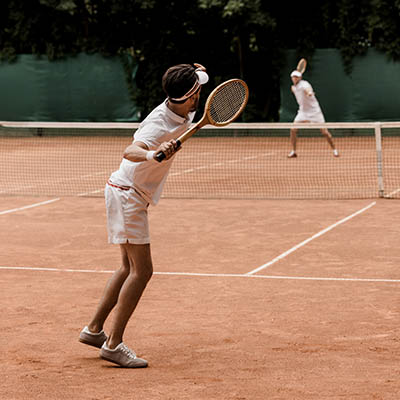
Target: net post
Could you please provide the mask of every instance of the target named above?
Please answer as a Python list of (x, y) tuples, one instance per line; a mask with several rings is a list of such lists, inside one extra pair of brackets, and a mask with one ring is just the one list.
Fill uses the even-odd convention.
[(377, 164), (378, 189), (378, 194), (380, 198), (384, 198), (384, 189), (383, 176), (382, 155), (382, 147), (381, 128), (381, 124), (380, 122), (376, 122), (374, 127), (376, 144)]

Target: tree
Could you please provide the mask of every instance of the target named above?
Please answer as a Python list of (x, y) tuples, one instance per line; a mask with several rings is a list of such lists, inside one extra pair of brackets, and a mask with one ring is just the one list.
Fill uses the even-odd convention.
[[(186, 0), (174, 0), (166, 2), (154, 0), (31, 0), (27, 2), (8, 0), (0, 3), (0, 57), (10, 61), (15, 60), (18, 54), (34, 54), (54, 59), (73, 56), (81, 52), (100, 53), (106, 56), (120, 56), (125, 66), (127, 80), (134, 100), (145, 114), (157, 104), (163, 96), (160, 83), (163, 72), (172, 64), (186, 62), (200, 62), (207, 67), (212, 79), (205, 89), (205, 95), (221, 81), (234, 77), (241, 77), (248, 83), (250, 90), (250, 100), (242, 117), (244, 121), (270, 121), (279, 119), (279, 106), (280, 72), (283, 66), (285, 49), (297, 49), (300, 56), (311, 57), (316, 48), (340, 48), (346, 69), (350, 71), (354, 57), (364, 53), (370, 46), (385, 53), (394, 60), (400, 60), (400, 0), (361, 0), (357, 2), (349, 0), (311, 0), (298, 5), (288, 1), (270, 2), (259, 0), (198, 0), (189, 4)], [(132, 71), (137, 68), (136, 80), (132, 81)]]

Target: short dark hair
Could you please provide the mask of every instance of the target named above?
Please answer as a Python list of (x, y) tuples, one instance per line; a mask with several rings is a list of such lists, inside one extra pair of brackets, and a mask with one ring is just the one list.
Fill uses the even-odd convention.
[[(169, 68), (164, 74), (162, 78), (162, 86), (164, 91), (168, 97), (173, 99), (182, 97), (193, 87), (197, 80), (196, 73), (196, 68), (189, 64), (179, 64)], [(176, 103), (183, 103), (187, 99), (180, 101)]]

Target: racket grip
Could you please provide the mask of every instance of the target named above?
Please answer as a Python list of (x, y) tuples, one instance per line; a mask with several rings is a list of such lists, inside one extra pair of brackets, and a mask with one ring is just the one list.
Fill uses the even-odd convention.
[(160, 162), (165, 159), (166, 156), (165, 155), (163, 152), (159, 151), (156, 155), (155, 157), (156, 161)]
[[(160, 151), (156, 154), (155, 159), (159, 162), (160, 162), (166, 158), (165, 154), (161, 151)], [(178, 140), (176, 140), (176, 149), (177, 149), (181, 146), (181, 142), (178, 138)]]

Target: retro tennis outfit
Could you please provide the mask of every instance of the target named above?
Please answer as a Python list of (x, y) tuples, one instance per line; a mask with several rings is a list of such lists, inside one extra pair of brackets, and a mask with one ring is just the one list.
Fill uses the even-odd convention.
[[(293, 122), (300, 122), (309, 121), (313, 123), (324, 123), (325, 121), (324, 116), (320, 107), (318, 100), (314, 94), (313, 89), (311, 85), (308, 81), (301, 79), (297, 84), (292, 86), (292, 90), (294, 94), (299, 107), (297, 114)], [(311, 96), (307, 95), (307, 92), (312, 92)]]
[[(173, 160), (175, 156), (160, 163), (156, 161), (133, 162), (123, 158), (118, 170), (112, 173), (106, 186), (105, 190), (108, 236), (109, 243), (118, 244), (128, 243), (139, 244), (145, 244), (150, 243), (150, 239), (147, 209), (149, 204), (156, 205), (159, 200)], [(187, 119), (176, 114), (167, 107), (167, 102), (165, 101), (153, 110), (140, 125), (134, 136), (134, 142), (141, 142), (147, 145), (150, 150), (155, 150), (163, 143), (177, 138), (188, 129), (194, 117), (195, 112), (189, 114)]]

